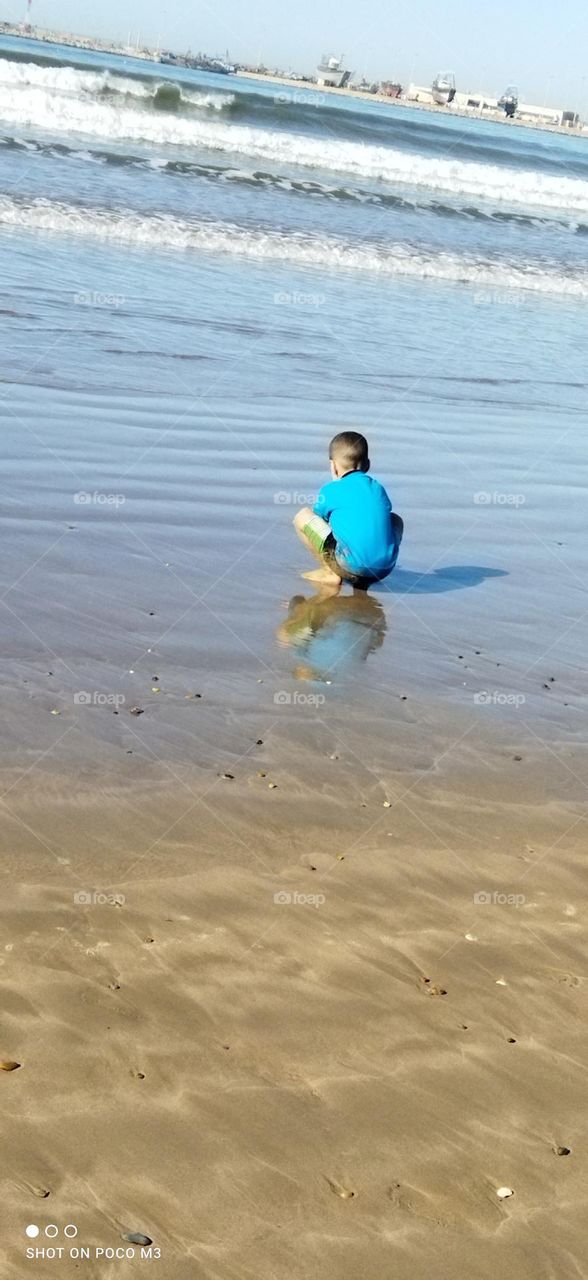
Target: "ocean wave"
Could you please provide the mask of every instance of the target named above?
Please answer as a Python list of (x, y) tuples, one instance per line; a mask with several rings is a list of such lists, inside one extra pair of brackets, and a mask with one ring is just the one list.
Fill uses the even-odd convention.
[(221, 111), (230, 109), (234, 102), (234, 95), (187, 88), (170, 80), (146, 79), (122, 75), (111, 71), (87, 71), (68, 66), (47, 66), (34, 63), (13, 62), (0, 58), (0, 116), (2, 112), (2, 100), (8, 90), (18, 91), (18, 99), (26, 112), (28, 92), (38, 90), (55, 95), (63, 96), (66, 100), (62, 107), (66, 124), (68, 112), (67, 102), (77, 97), (86, 102), (94, 97), (113, 98), (114, 110), (117, 97), (123, 100), (118, 109), (124, 110), (124, 99), (134, 99), (145, 106), (153, 106), (157, 109), (175, 111), (179, 109), (202, 108)]
[(159, 173), (207, 180), (214, 183), (242, 184), (250, 188), (271, 188), (289, 195), (317, 198), (336, 203), (355, 203), (395, 211), (421, 212), (439, 217), (494, 224), (511, 224), (533, 230), (554, 227), (574, 233), (587, 234), (588, 226), (572, 216), (558, 216), (558, 211), (535, 211), (492, 208), (454, 202), (447, 203), (424, 191), (415, 194), (413, 198), (381, 189), (375, 190), (359, 185), (324, 182), (302, 176), (289, 178), (267, 170), (240, 169), (230, 164), (216, 164), (178, 159), (167, 159), (163, 156), (147, 157), (139, 152), (128, 152), (96, 146), (89, 150), (54, 141), (41, 142), (16, 136), (0, 134), (0, 148), (33, 151), (46, 156), (124, 167), (155, 170)]
[(0, 227), (30, 230), (90, 238), (132, 247), (231, 255), (264, 262), (288, 263), (301, 267), (315, 267), (332, 271), (368, 272), (383, 276), (458, 283), (476, 287), (488, 300), (508, 290), (582, 298), (588, 297), (588, 272), (566, 273), (538, 262), (478, 257), (472, 254), (455, 254), (402, 243), (353, 241), (333, 236), (322, 236), (260, 228), (254, 229), (220, 221), (188, 220), (165, 214), (145, 215), (132, 210), (93, 208), (42, 199), (27, 200), (0, 195)]
[[(460, 160), (453, 157), (416, 154), (389, 146), (254, 127), (224, 120), (222, 112), (231, 106), (232, 96), (181, 89), (182, 98), (178, 104), (176, 86), (145, 83), (105, 72), (82, 72), (74, 68), (59, 68), (0, 61), (0, 119), (15, 124), (109, 139), (235, 154), (280, 168), (330, 171), (401, 189), (426, 190), (460, 198), (518, 207), (564, 211), (570, 214), (588, 214), (588, 181), (576, 177)], [(191, 107), (217, 108), (214, 112), (186, 112), (176, 108), (189, 100)], [(161, 107), (157, 110), (145, 110), (146, 103)], [(175, 109), (168, 109), (175, 95)]]

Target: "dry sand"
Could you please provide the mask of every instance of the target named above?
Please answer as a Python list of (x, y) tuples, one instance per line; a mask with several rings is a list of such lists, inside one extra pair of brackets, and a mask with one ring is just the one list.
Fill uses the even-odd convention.
[[(4, 1118), (2, 1280), (29, 1275), (105, 1277), (155, 1274), (167, 1280), (387, 1279), (452, 1280), (457, 1276), (573, 1279), (585, 1275), (587, 1154), (584, 1100), (587, 1062), (583, 785), (581, 750), (554, 742), (550, 767), (533, 733), (499, 732), (410, 700), (399, 705), (398, 718), (332, 725), (302, 713), (281, 718), (207, 775), (154, 761), (150, 777), (91, 775), (80, 761), (63, 775), (5, 769), (1, 789), (3, 813), (0, 1057), (22, 1064), (0, 1075)], [(124, 1233), (144, 1232), (161, 1252), (160, 1261), (95, 1259), (95, 1248), (127, 1248)], [(70, 1247), (62, 1228), (74, 1223), (91, 1259), (26, 1260), (26, 1247)], [(26, 1240), (28, 1224), (58, 1224), (59, 1238)], [(111, 894), (125, 902), (75, 902), (79, 892)], [(138, 742), (150, 744), (148, 714), (133, 723)], [(495, 902), (475, 903), (479, 892), (502, 895)]]

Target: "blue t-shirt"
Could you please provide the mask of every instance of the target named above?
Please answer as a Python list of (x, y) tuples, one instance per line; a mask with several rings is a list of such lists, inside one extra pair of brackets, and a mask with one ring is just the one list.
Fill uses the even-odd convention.
[(357, 574), (384, 574), (394, 563), (397, 551), (392, 522), (392, 507), (390, 499), (384, 487), (367, 473), (353, 470), (340, 478), (323, 485), (313, 510), (329, 523), (336, 541), (336, 559)]

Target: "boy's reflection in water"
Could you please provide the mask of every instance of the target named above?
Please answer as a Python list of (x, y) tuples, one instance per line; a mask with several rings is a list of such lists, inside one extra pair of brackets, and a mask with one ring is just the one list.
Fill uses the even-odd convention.
[(287, 620), (278, 627), (277, 636), (279, 642), (293, 649), (299, 661), (293, 669), (293, 675), (298, 679), (313, 681), (325, 681), (337, 678), (343, 672), (348, 673), (382, 645), (387, 628), (385, 613), (379, 601), (364, 591), (355, 589), (351, 595), (329, 594), (324, 592), (307, 597), (298, 594), (290, 600)]

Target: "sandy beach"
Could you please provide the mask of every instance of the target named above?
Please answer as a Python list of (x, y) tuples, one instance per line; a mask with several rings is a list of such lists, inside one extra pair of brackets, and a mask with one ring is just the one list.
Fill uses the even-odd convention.
[[(392, 742), (388, 717), (340, 726), (287, 707), (285, 713), (242, 727), (221, 771), (211, 766), (206, 777), (153, 762), (148, 783), (144, 762), (134, 779), (89, 780), (72, 766), (63, 778), (40, 766), (32, 779), (14, 770), (3, 775), (2, 1058), (21, 1065), (0, 1075), (4, 1095), (5, 1227), (2, 1274), (10, 1278), (36, 1272), (41, 1262), (23, 1257), (25, 1247), (72, 1246), (65, 1239), (24, 1241), (24, 1224), (73, 1224), (94, 1254), (83, 1266), (87, 1276), (135, 1275), (141, 1256), (116, 1260), (94, 1250), (122, 1248), (126, 1233), (144, 1233), (161, 1252), (156, 1273), (167, 1278), (325, 1275), (350, 1280), (368, 1265), (371, 1277), (482, 1276), (573, 1276), (560, 1266), (562, 1254), (580, 1258), (586, 1243), (580, 1210), (586, 1181), (586, 1125), (582, 1108), (587, 1040), (583, 1014), (586, 980), (582, 753), (553, 743), (559, 762), (546, 772), (544, 747), (532, 733), (484, 731), (468, 716), (438, 722), (422, 703), (399, 698)], [(50, 1276), (75, 1276), (80, 1262), (51, 1256), (42, 1265)], [(150, 753), (148, 711), (132, 728), (134, 751)]]
[[(0, 1044), (4, 1227), (0, 1244), (0, 1279), (129, 1280), (147, 1273), (179, 1280), (581, 1280), (586, 1259), (586, 742), (585, 325), (588, 171), (581, 142), (401, 111), (287, 106), (232, 77), (223, 89), (196, 75), (162, 103), (159, 67), (138, 71), (78, 50), (76, 67), (13, 60), (10, 48), (0, 61), (6, 190), (0, 192), (0, 397), (3, 414), (0, 708)], [(328, 440), (346, 428), (366, 432), (372, 465), (406, 524), (398, 568), (368, 595), (313, 596), (291, 519), (328, 477)]]

